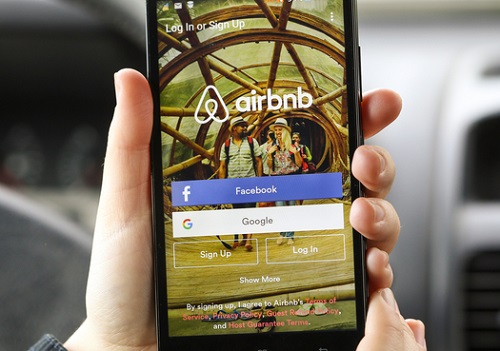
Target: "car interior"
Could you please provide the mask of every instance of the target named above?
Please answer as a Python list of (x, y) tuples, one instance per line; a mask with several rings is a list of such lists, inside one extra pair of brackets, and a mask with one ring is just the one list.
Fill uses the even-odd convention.
[[(404, 317), (420, 319), (426, 323), (428, 350), (484, 351), (500, 350), (500, 139), (500, 1), (490, 0), (358, 0), (363, 91), (384, 87), (398, 91), (403, 99), (403, 110), (397, 121), (366, 143), (384, 146), (393, 155), (398, 171), (389, 199), (397, 210), (402, 224), (400, 239), (391, 256), (391, 265), (395, 273), (394, 291)], [(113, 73), (127, 66), (146, 73), (145, 24), (145, 0), (0, 0), (0, 302), (0, 350), (26, 349), (47, 332), (64, 341), (85, 319), (85, 288), (108, 129), (114, 106)]]

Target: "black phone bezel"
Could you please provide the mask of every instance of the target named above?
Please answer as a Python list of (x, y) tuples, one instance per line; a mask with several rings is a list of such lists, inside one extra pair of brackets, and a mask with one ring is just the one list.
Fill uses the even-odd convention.
[[(365, 239), (357, 232), (353, 230), (355, 280), (357, 315), (357, 328), (353, 330), (252, 334), (223, 335), (211, 336), (168, 337), (166, 263), (165, 254), (164, 230), (162, 165), (161, 154), (158, 61), (157, 39), (156, 0), (146, 0), (147, 32), (147, 75), (150, 83), (154, 104), (154, 119), (151, 143), (151, 157), (153, 225), (154, 274), (155, 306), (158, 350), (181, 351), (202, 349), (206, 351), (232, 351), (236, 349), (243, 351), (266, 351), (283, 350), (292, 351), (341, 350), (350, 351), (355, 349), (364, 334), (368, 293), (365, 266)], [(361, 126), (361, 75), (356, 0), (343, 0), (347, 83), (348, 88), (349, 138), (350, 154), (351, 160), (356, 147), (363, 144), (363, 134)], [(353, 199), (362, 196), (362, 186), (355, 178), (351, 176), (352, 195)]]

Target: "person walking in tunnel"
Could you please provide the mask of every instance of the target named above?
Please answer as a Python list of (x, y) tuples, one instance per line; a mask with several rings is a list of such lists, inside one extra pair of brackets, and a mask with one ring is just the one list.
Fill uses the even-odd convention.
[[(247, 135), (247, 130), (248, 124), (243, 118), (238, 116), (230, 120), (230, 125), (229, 129), (232, 136), (226, 141), (221, 149), (220, 156), (219, 179), (234, 178), (260, 177), (263, 173), (262, 158), (261, 159), (262, 152), (257, 141), (251, 137)], [(251, 251), (253, 248), (251, 241), (252, 234), (243, 234), (243, 239), (240, 244), (237, 234), (235, 237), (233, 247), (244, 246), (247, 251)], [(256, 203), (244, 203), (240, 204), (233, 204), (233, 208), (252, 208), (256, 207)]]
[[(275, 142), (268, 151), (268, 156), (267, 161), (270, 171), (270, 175), (274, 176), (281, 175), (288, 175), (301, 173), (301, 169), (303, 160), (299, 149), (292, 143), (291, 130), (287, 122), (284, 118), (277, 118), (270, 128), (275, 134)], [(281, 232), (277, 242), (278, 245), (283, 244), (286, 238), (288, 245), (294, 245), (294, 232)], [(292, 206), (296, 204), (295, 200), (289, 201), (276, 201), (276, 206)]]
[(305, 173), (312, 173), (316, 171), (315, 165), (312, 162), (312, 155), (307, 145), (301, 144), (301, 137), (300, 132), (296, 131), (295, 130), (292, 134), (292, 142), (294, 143), (295, 147), (299, 149), (303, 160), (302, 167), (302, 172)]

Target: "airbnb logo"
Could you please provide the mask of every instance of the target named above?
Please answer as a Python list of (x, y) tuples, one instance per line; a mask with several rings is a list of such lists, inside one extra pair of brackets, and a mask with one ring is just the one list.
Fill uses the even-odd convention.
[[(205, 124), (212, 120), (219, 123), (222, 123), (228, 120), (230, 116), (229, 111), (219, 92), (214, 85), (208, 85), (203, 92), (203, 93), (195, 111), (194, 116), (195, 120), (200, 124)], [(209, 117), (200, 120), (199, 116), (203, 103), (204, 101), (204, 107)], [(218, 116), (217, 114), (220, 107), (224, 112), (224, 116)], [(210, 89), (216, 94), (216, 99), (212, 98), (210, 94)]]
[[(235, 104), (236, 110), (241, 113), (262, 111), (265, 105), (269, 111), (275, 110), (293, 108), (307, 108), (311, 107), (313, 103), (313, 99), (312, 95), (298, 87), (296, 93), (289, 93), (282, 96), (272, 93), (272, 89), (267, 89), (266, 94), (258, 96), (255, 90), (250, 91), (251, 96), (243, 96), (236, 99)], [(213, 120), (214, 122), (223, 123), (228, 120), (230, 116), (228, 108), (222, 97), (216, 87), (212, 85), (208, 85), (204, 90), (194, 114), (195, 120), (200, 124), (205, 124)], [(202, 106), (209, 116), (200, 118)], [(223, 116), (218, 115), (219, 111), (224, 111)], [(209, 95), (211, 90), (215, 95), (215, 99), (213, 94)]]

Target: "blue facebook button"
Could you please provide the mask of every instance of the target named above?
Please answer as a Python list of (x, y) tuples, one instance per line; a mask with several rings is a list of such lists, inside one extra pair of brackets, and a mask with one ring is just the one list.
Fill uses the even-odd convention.
[(238, 178), (207, 180), (200, 180), (172, 182), (172, 206), (185, 206), (219, 204), (227, 204), (297, 200), (337, 198), (342, 198), (342, 173), (318, 173), (316, 174), (294, 175), (245, 178)]

